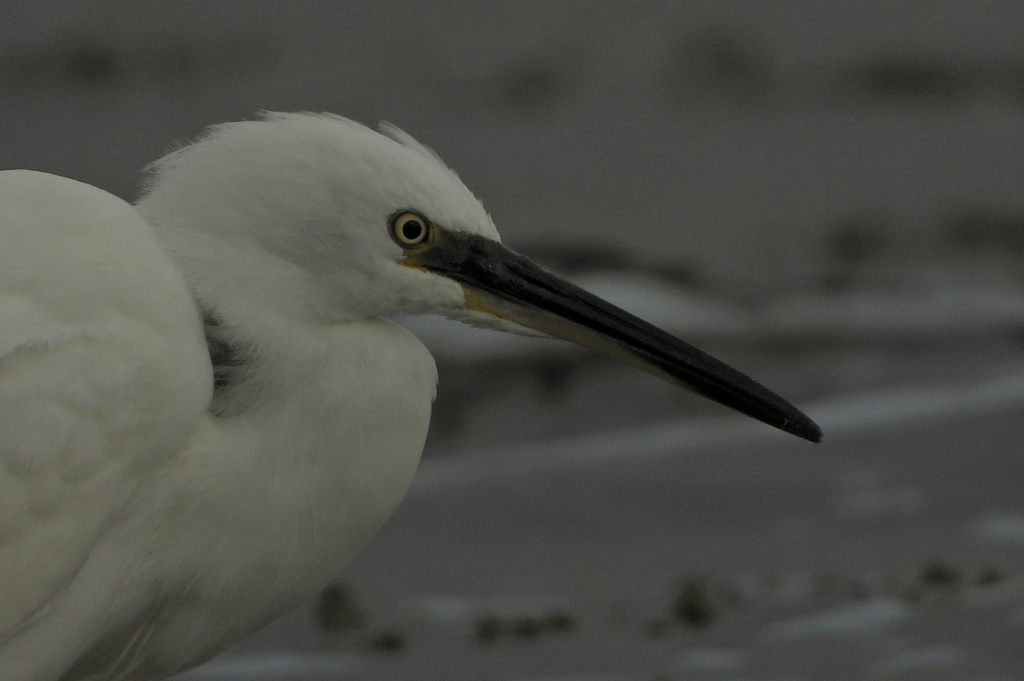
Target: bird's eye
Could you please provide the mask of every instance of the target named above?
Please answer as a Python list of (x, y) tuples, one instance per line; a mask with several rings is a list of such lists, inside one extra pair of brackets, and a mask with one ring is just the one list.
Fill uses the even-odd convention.
[(403, 211), (392, 218), (391, 225), (391, 233), (394, 240), (401, 246), (405, 248), (413, 247), (423, 244), (430, 237), (430, 228), (428, 220), (423, 216), (415, 212)]

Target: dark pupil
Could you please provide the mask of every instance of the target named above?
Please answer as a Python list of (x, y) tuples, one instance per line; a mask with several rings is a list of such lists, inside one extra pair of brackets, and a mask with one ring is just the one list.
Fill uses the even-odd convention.
[(415, 220), (407, 220), (402, 225), (402, 234), (405, 239), (409, 241), (415, 241), (419, 239), (422, 233), (423, 227), (419, 221)]

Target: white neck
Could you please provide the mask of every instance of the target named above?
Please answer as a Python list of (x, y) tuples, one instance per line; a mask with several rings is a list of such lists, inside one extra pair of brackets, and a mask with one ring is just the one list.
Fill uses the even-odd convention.
[[(338, 574), (393, 512), (413, 479), (425, 437), (436, 383), (436, 368), (425, 348), (407, 331), (380, 319), (329, 326), (291, 326), (286, 339), (283, 326), (263, 337), (263, 348), (245, 365), (231, 414), (209, 417), (162, 488), (168, 502), (161, 505), (162, 536), (169, 542), (162, 549), (170, 581), (180, 574), (204, 574), (211, 589), (196, 594), (191, 616), (169, 622), (161, 637), (175, 651), (198, 637), (213, 642), (227, 630), (243, 635), (303, 601)], [(199, 607), (210, 618), (202, 625), (194, 615)]]

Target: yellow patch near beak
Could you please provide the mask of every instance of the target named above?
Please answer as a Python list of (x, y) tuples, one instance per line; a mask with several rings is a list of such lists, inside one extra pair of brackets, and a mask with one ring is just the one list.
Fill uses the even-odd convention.
[(464, 307), (467, 309), (482, 312), (493, 316), (500, 317), (497, 307), (493, 303), (494, 298), (478, 290), (464, 285), (462, 287), (465, 297), (465, 302)]
[(429, 269), (413, 261), (408, 258), (398, 261), (398, 265), (411, 269), (417, 270), (422, 272), (429, 273), (430, 271)]

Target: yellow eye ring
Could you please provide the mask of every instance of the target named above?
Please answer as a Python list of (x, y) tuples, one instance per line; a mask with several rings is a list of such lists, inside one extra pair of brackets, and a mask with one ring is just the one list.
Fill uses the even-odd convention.
[(430, 238), (431, 230), (431, 223), (422, 215), (413, 211), (400, 211), (392, 217), (390, 225), (390, 232), (394, 241), (404, 248), (410, 248), (422, 245)]

